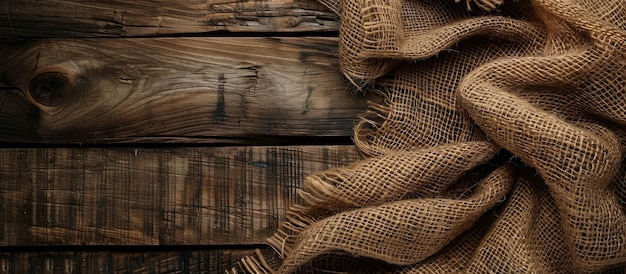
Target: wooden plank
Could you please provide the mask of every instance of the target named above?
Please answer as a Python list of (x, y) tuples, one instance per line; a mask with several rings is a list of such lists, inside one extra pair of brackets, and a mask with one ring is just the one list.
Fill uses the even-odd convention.
[(351, 136), (355, 118), (366, 109), (366, 101), (373, 97), (356, 96), (346, 91), (346, 84), (338, 68), (336, 38), (199, 38), (43, 40), (25, 44), (13, 44), (0, 50), (0, 61), (0, 94), (0, 141), (23, 142), (100, 143), (123, 142), (222, 142), (226, 139), (296, 136), (300, 137)]
[[(196, 273), (224, 273), (228, 270), (235, 269), (240, 269), (239, 260), (246, 256), (255, 256), (255, 249), (194, 249), (167, 251), (144, 249), (137, 249), (130, 251), (124, 251), (122, 247), (113, 251), (102, 250), (86, 251), (42, 251), (0, 252), (0, 274), (27, 273), (104, 273)], [(271, 252), (268, 248), (264, 248), (265, 253)]]
[(275, 232), (288, 207), (297, 200), (296, 191), (306, 174), (353, 162), (358, 156), (354, 146), (299, 146), (283, 147), (145, 148), (17, 148), (0, 150), (0, 246), (83, 245), (204, 245), (261, 244)]
[(318, 32), (337, 31), (338, 27), (336, 16), (314, 0), (221, 0), (187, 1), (164, 0), (160, 1), (138, 0), (97, 1), (66, 0), (62, 1), (14, 0), (0, 3), (0, 38), (21, 37), (121, 37), (152, 36), (178, 34), (192, 34), (219, 31), (244, 32)]

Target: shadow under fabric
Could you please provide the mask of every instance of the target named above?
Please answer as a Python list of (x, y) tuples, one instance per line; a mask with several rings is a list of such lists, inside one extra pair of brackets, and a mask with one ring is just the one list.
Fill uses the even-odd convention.
[(385, 104), (372, 104), (355, 128), (354, 142), (366, 159), (346, 167), (322, 171), (307, 178), (299, 194), (304, 202), (291, 208), (283, 225), (269, 241), (282, 260), (272, 266), (262, 257), (242, 259), (242, 270), (259, 273), (334, 273), (339, 272), (448, 273), (452, 272), (537, 273), (621, 272), (626, 270), (626, 106), (626, 2), (621, 0), (521, 0), (517, 1), (479, 0), (458, 3), (453, 0), (319, 0), (340, 16), (340, 62), (342, 71), (357, 90), (376, 93), (385, 98)]

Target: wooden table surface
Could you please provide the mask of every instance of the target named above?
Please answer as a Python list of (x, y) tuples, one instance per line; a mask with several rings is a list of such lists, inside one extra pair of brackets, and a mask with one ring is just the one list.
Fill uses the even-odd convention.
[(347, 165), (360, 157), (350, 139), (355, 121), (375, 97), (351, 94), (337, 66), (337, 16), (313, 0), (262, 0), (151, 1), (145, 0), (93, 1), (70, 0), (60, 1), (13, 0), (0, 4), (0, 273), (220, 273), (237, 266), (238, 259), (257, 250), (269, 252), (264, 240), (273, 234), (289, 206), (299, 200), (295, 192), (306, 175), (332, 167)]

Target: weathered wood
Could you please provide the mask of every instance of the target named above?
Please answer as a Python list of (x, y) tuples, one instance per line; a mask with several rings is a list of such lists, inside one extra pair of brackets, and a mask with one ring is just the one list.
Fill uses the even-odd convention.
[(297, 147), (238, 147), (149, 149), (145, 148), (42, 148), (0, 149), (0, 246), (81, 245), (211, 245), (264, 244), (266, 238), (272, 235), (283, 218), (287, 208), (297, 200), (296, 191), (306, 174), (350, 163), (359, 158), (354, 146), (301, 146)]
[[(240, 269), (239, 262), (240, 258), (247, 256), (255, 256), (255, 249), (222, 249), (200, 250), (193, 249), (187, 250), (167, 251), (151, 250), (147, 249), (143, 250), (124, 251), (121, 249), (113, 251), (44, 251), (0, 252), (0, 274), (31, 273), (65, 273), (69, 274), (76, 273), (143, 273), (147, 274), (158, 273), (224, 273), (228, 270), (235, 269)], [(270, 251), (266, 249), (262, 251)]]
[(87, 2), (79, 0), (49, 1), (31, 0), (13, 0), (0, 3), (0, 38), (13, 37), (117, 37), (150, 36), (173, 34), (191, 34), (217, 31), (248, 32), (279, 32), (336, 31), (338, 27), (336, 16), (314, 0), (221, 0), (187, 1), (166, 0), (158, 1), (139, 0), (93, 1)]
[(366, 97), (353, 95), (346, 91), (346, 84), (338, 68), (336, 38), (198, 38), (45, 40), (27, 44), (13, 44), (0, 50), (0, 96), (0, 141), (103, 143), (124, 142), (220, 142), (226, 139), (292, 136), (351, 136), (355, 118), (366, 109)]

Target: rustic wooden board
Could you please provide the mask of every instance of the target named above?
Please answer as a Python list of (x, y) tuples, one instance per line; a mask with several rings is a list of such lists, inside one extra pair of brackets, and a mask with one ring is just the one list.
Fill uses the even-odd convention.
[(338, 68), (336, 38), (299, 38), (164, 38), (49, 40), (5, 46), (0, 52), (0, 108), (0, 141), (63, 143), (159, 142), (221, 142), (225, 140), (293, 136), (302, 137), (351, 136), (355, 118), (366, 109), (366, 100), (374, 99), (346, 92), (346, 84)]
[(158, 1), (136, 0), (97, 1), (66, 0), (62, 1), (14, 0), (0, 3), (0, 38), (15, 37), (115, 37), (152, 36), (172, 34), (192, 34), (216, 31), (249, 32), (316, 32), (336, 31), (338, 27), (336, 16), (314, 0), (221, 0), (187, 1), (166, 0)]
[[(172, 251), (166, 251), (143, 249), (138, 249), (131, 251), (124, 251), (121, 247), (119, 250), (109, 251), (40, 251), (0, 252), (0, 274), (31, 273), (65, 273), (69, 274), (76, 273), (143, 273), (147, 274), (158, 273), (224, 273), (228, 270), (240, 269), (239, 260), (246, 256), (255, 256), (255, 249), (216, 249), (200, 250), (192, 249)], [(267, 254), (270, 249), (264, 249)]]
[(18, 148), (0, 150), (0, 246), (85, 245), (218, 245), (261, 244), (275, 232), (288, 207), (297, 200), (296, 191), (306, 174), (353, 162), (359, 156), (353, 146), (301, 146), (297, 147), (249, 147), (175, 148), (152, 149), (144, 148)]

